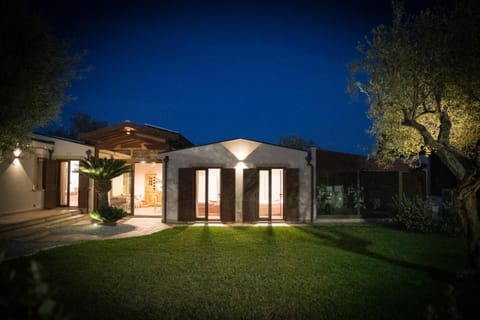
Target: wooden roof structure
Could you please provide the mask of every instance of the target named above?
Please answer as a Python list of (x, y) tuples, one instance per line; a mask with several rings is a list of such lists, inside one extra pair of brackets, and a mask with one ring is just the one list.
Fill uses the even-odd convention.
[(175, 150), (193, 146), (191, 142), (178, 132), (173, 131), (147, 124), (143, 125), (138, 124), (128, 121), (122, 123), (98, 129), (87, 133), (81, 134), (81, 138), (88, 143), (94, 145), (97, 150), (102, 149), (128, 154), (132, 154), (137, 151), (144, 151), (154, 150), (160, 152)]

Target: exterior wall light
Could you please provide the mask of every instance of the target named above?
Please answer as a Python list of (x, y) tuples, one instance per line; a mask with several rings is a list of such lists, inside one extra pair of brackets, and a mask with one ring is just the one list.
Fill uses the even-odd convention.
[(22, 152), (22, 150), (21, 149), (17, 147), (17, 148), (14, 149), (13, 152), (15, 158), (19, 158)]

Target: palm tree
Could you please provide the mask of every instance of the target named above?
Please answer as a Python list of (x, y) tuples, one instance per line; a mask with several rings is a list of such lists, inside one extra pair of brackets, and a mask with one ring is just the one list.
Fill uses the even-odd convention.
[(112, 179), (125, 173), (132, 172), (132, 167), (124, 160), (117, 159), (99, 158), (91, 157), (80, 160), (79, 173), (85, 175), (94, 180), (94, 185), (95, 189), (98, 194), (98, 208), (104, 208), (109, 206), (108, 199), (108, 193), (112, 187)]

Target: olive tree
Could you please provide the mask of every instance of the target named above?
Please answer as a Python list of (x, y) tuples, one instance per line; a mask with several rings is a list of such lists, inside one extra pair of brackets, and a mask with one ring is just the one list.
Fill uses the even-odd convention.
[(438, 6), (412, 14), (406, 13), (402, 1), (392, 1), (393, 20), (390, 26), (382, 25), (375, 28), (358, 47), (360, 58), (350, 66), (351, 73), (350, 86), (352, 93), (362, 93), (366, 95), (369, 106), (368, 114), (372, 122), (371, 132), (376, 138), (376, 153), (379, 161), (388, 162), (402, 157), (414, 161), (422, 147), (429, 152), (434, 152), (456, 178), (456, 189), (454, 195), (454, 209), (461, 219), (468, 245), (469, 266), (480, 272), (480, 227), (476, 194), (480, 187), (480, 62), (480, 13), (478, 1), (458, 1), (453, 7)]
[(79, 60), (79, 55), (69, 55), (67, 43), (56, 38), (45, 24), (44, 25), (36, 15), (30, 13), (25, 6), (20, 5), (18, 1), (6, 0), (0, 6), (0, 162), (6, 153), (11, 151), (18, 145), (24, 145), (28, 143), (32, 132), (37, 128), (46, 124), (57, 117), (63, 104), (69, 99), (64, 90), (69, 87), (71, 79), (78, 75), (74, 67)]

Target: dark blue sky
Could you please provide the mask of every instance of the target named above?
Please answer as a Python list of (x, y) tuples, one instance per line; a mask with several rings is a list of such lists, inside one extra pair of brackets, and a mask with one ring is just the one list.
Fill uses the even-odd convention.
[(242, 137), (275, 143), (280, 136), (297, 135), (314, 140), (321, 148), (356, 153), (367, 153), (373, 140), (366, 133), (370, 123), (365, 114), (367, 107), (363, 101), (353, 101), (346, 92), (347, 66), (357, 55), (355, 46), (376, 24), (390, 22), (390, 0), (364, 1), (213, 1), (45, 1), (39, 9), (60, 36), (73, 39), (73, 50), (89, 50), (82, 63), (95, 66), (83, 80), (74, 82), (70, 91), (77, 99), (63, 107), (63, 125), (68, 125), (71, 114), (80, 111), (90, 115), (97, 120), (107, 120), (111, 125), (127, 119), (139, 123), (148, 123), (181, 132), (196, 145), (238, 137)]

